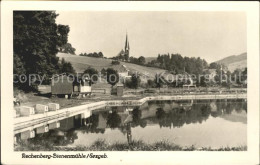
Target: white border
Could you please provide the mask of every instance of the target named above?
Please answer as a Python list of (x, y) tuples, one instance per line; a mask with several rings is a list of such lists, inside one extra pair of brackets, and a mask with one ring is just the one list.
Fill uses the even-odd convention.
[[(3, 164), (80, 164), (142, 164), (146, 163), (153, 164), (235, 164), (259, 164), (259, 3), (257, 2), (17, 2), (9, 2), (5, 1), (1, 3), (1, 81), (1, 151)], [(73, 11), (77, 10), (84, 11), (243, 11), (247, 13), (247, 25), (248, 73), (248, 130), (248, 151), (242, 152), (213, 152), (199, 151), (187, 152), (188, 151), (179, 152), (105, 152), (108, 156), (108, 159), (45, 159), (21, 159), (21, 152), (13, 152), (13, 141), (12, 94), (13, 90), (12, 85), (12, 71), (13, 51), (12, 44), (13, 40), (12, 35), (12, 14), (13, 10), (68, 10)], [(67, 154), (70, 152), (58, 152)], [(101, 154), (104, 152), (94, 152)], [(36, 152), (39, 153), (47, 153), (45, 152)], [(91, 152), (83, 152), (87, 154)], [(54, 152), (48, 152), (52, 154)]]

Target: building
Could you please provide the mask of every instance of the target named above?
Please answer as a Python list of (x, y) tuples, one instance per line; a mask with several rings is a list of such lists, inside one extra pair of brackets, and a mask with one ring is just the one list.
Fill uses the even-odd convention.
[(73, 94), (87, 94), (91, 93), (91, 87), (90, 80), (87, 78), (82, 77), (82, 74), (73, 75), (69, 75), (65, 73), (62, 74), (53, 76), (51, 79), (51, 91), (52, 95), (63, 95), (66, 97), (68, 97), (72, 95)]
[(119, 64), (121, 65), (113, 65), (113, 69), (117, 71), (119, 75), (119, 77), (124, 77), (122, 78), (127, 77), (129, 76), (129, 70), (125, 67), (127, 66), (123, 65)]
[(77, 79), (73, 82), (74, 92), (75, 93), (86, 94), (91, 93), (91, 84), (89, 78), (87, 78), (83, 77), (83, 74), (82, 73), (78, 73), (77, 75)]
[(125, 65), (113, 65), (113, 69), (117, 71), (119, 76), (119, 82), (120, 82), (124, 83), (126, 80), (131, 78), (131, 76), (129, 74), (130, 71), (127, 69)]
[(124, 88), (123, 84), (118, 83), (117, 86), (117, 96), (123, 96), (123, 90)]
[(117, 58), (118, 59), (124, 61), (128, 61), (129, 60), (130, 52), (130, 47), (128, 39), (128, 35), (126, 33), (126, 38), (124, 50), (123, 49), (118, 53)]
[(203, 72), (207, 77), (209, 80), (214, 80), (214, 79), (217, 74), (216, 69), (204, 69)]
[(128, 39), (128, 35), (126, 34), (125, 48), (125, 49), (124, 53), (125, 52), (124, 56), (126, 61), (128, 61), (130, 54), (130, 47)]
[(116, 84), (118, 85), (113, 86), (111, 92), (112, 95), (123, 96), (124, 86), (123, 84), (119, 83)]
[(51, 91), (52, 95), (69, 95), (73, 93), (73, 79), (74, 79), (72, 75), (68, 75), (65, 73), (62, 74), (53, 76), (51, 79)]

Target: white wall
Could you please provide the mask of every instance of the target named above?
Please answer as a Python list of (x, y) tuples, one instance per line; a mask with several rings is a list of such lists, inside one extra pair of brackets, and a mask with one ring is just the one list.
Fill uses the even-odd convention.
[(91, 86), (80, 86), (80, 90), (81, 94), (83, 92), (91, 92)]

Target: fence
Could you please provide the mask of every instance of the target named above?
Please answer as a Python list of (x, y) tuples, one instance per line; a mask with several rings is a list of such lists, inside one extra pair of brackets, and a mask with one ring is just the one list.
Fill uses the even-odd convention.
[(248, 92), (247, 91), (246, 89), (204, 89), (206, 88), (200, 89), (190, 89), (174, 88), (165, 88), (157, 89), (151, 88), (149, 89), (138, 90), (134, 90), (124, 91), (124, 93), (125, 95), (132, 94), (146, 95), (149, 94), (158, 94), (163, 95), (168, 94), (166, 95), (172, 94), (189, 95), (193, 94), (197, 95), (204, 94), (235, 94), (239, 93), (243, 94)]

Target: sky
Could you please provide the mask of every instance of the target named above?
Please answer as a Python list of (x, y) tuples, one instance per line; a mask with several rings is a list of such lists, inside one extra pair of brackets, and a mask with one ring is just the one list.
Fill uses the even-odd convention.
[(157, 57), (158, 54), (173, 53), (178, 53), (183, 56), (192, 57), (199, 57), (209, 62), (213, 62), (231, 55), (238, 55), (247, 51), (246, 14), (242, 12), (196, 12), (184, 11), (182, 12), (152, 11), (77, 11), (56, 11), (59, 15), (56, 20), (57, 24), (69, 25), (70, 29), (68, 41), (76, 50), (76, 54), (82, 53), (103, 52), (104, 56), (109, 57), (116, 56), (124, 47), (127, 32), (130, 46), (130, 56), (139, 57), (139, 56), (150, 57)]

